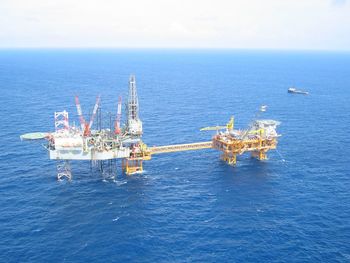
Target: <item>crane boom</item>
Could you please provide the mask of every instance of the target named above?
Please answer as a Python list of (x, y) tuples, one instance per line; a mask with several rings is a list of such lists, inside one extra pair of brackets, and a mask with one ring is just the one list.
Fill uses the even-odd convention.
[(216, 130), (216, 131), (224, 129), (231, 130), (233, 130), (234, 126), (234, 118), (233, 115), (230, 119), (230, 121), (225, 125), (227, 126), (214, 126), (202, 128), (201, 127), (200, 131), (207, 131)]
[(209, 127), (201, 128), (200, 131), (204, 131), (219, 130), (226, 129), (226, 126), (213, 126)]
[(75, 100), (77, 111), (79, 118), (82, 131), (83, 130), (85, 129), (86, 123), (82, 113), (82, 111), (80, 103), (78, 96), (75, 96)]
[(121, 129), (120, 128), (121, 119), (122, 113), (122, 98), (120, 95), (118, 99), (117, 113), (115, 125), (115, 134), (120, 134)]
[(88, 129), (90, 130), (91, 128), (95, 117), (99, 106), (100, 100), (100, 95), (98, 95), (96, 99), (96, 102), (94, 106), (91, 118), (89, 124)]

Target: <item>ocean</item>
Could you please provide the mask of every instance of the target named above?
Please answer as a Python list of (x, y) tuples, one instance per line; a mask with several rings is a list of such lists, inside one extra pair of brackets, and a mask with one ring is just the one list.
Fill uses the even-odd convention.
[[(289, 51), (203, 50), (109, 50), (40, 49), (36, 50), (0, 50), (1, 120), (0, 139), (0, 262), (350, 262), (350, 138), (348, 134), (350, 119), (350, 53)], [(229, 166), (219, 159), (220, 153), (211, 149), (199, 151), (161, 154), (144, 163), (144, 173), (130, 176), (123, 175), (119, 161), (115, 179), (105, 179), (99, 173), (91, 172), (90, 162), (71, 162), (73, 178), (71, 182), (56, 180), (56, 162), (50, 160), (41, 142), (19, 141), (22, 133), (54, 130), (54, 111), (69, 111), (71, 122), (78, 122), (73, 96), (78, 95), (86, 118), (92, 110), (96, 95), (101, 94), (102, 112), (115, 114), (119, 94), (126, 101), (129, 74), (135, 74), (140, 104), (140, 116), (144, 126), (144, 141), (148, 146), (209, 141), (214, 133), (198, 131), (202, 127), (226, 124), (231, 115), (235, 115), (235, 127), (244, 129), (250, 124), (262, 104), (269, 107), (259, 118), (280, 120), (278, 150), (268, 153), (269, 160), (260, 162), (247, 155), (240, 156), (236, 167)], [(288, 94), (287, 89), (292, 86), (309, 91), (309, 96)]]

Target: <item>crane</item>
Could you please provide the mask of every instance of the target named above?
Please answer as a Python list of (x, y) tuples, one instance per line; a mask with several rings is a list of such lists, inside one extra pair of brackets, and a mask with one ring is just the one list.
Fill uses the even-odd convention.
[(98, 109), (99, 107), (100, 100), (100, 96), (99, 94), (96, 98), (96, 100), (91, 117), (88, 125), (85, 125), (84, 134), (84, 136), (89, 136), (91, 133), (91, 128), (95, 117)]
[(96, 99), (96, 102), (93, 109), (92, 115), (90, 119), (89, 123), (86, 122), (84, 116), (83, 116), (81, 107), (80, 102), (78, 96), (75, 96), (76, 107), (80, 122), (82, 131), (84, 136), (89, 136), (91, 133), (91, 128), (95, 117), (99, 106), (100, 100), (100, 95), (98, 95)]
[(114, 133), (117, 135), (119, 135), (121, 131), (120, 127), (122, 112), (122, 98), (120, 95), (118, 99), (117, 114), (115, 124), (115, 129)]
[(216, 130), (216, 131), (224, 129), (231, 130), (233, 130), (234, 126), (234, 117), (233, 115), (230, 119), (230, 121), (225, 125), (227, 126), (214, 126), (202, 128), (201, 127), (200, 131), (207, 131)]
[(78, 96), (75, 96), (75, 100), (77, 111), (79, 117), (81, 128), (84, 131), (86, 124), (86, 122), (83, 116), (81, 107), (80, 103), (79, 98)]

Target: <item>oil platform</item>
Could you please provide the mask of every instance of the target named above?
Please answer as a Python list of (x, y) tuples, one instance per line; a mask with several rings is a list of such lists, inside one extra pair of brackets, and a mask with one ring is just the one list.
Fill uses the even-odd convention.
[[(153, 155), (174, 152), (207, 149), (211, 148), (219, 150), (222, 154), (221, 159), (231, 165), (236, 165), (237, 156), (250, 151), (252, 156), (260, 160), (266, 160), (268, 150), (276, 149), (279, 135), (275, 131), (280, 122), (272, 120), (254, 120), (247, 129), (237, 130), (234, 126), (234, 116), (226, 125), (202, 128), (201, 131), (217, 131), (210, 141), (192, 143), (149, 147), (142, 141), (142, 122), (139, 117), (139, 103), (137, 93), (135, 75), (130, 75), (129, 82), (128, 98), (126, 106), (126, 114), (127, 118), (124, 125), (121, 125), (122, 109), (122, 97), (118, 99), (117, 112), (113, 127), (102, 128), (100, 101), (100, 96), (97, 96), (93, 111), (88, 122), (85, 120), (78, 96), (74, 97), (80, 124), (78, 127), (70, 124), (68, 111), (54, 112), (55, 132), (43, 132), (29, 133), (19, 136), (23, 140), (47, 140), (45, 147), (49, 154), (49, 158), (57, 161), (57, 177), (60, 181), (63, 177), (71, 181), (72, 177), (69, 160), (87, 160), (94, 162), (112, 161), (118, 159), (122, 159), (122, 169), (128, 175), (143, 171), (143, 161), (150, 160)], [(95, 118), (97, 121), (97, 129), (92, 129)], [(260, 111), (265, 111), (267, 106), (262, 106)]]

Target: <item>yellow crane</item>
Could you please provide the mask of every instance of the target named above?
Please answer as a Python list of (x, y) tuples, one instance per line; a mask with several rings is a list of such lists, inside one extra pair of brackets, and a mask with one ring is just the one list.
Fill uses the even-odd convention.
[(216, 130), (216, 131), (224, 129), (231, 130), (235, 129), (234, 128), (234, 117), (233, 115), (230, 119), (230, 121), (225, 125), (227, 126), (213, 126), (201, 128), (200, 131), (207, 131)]

